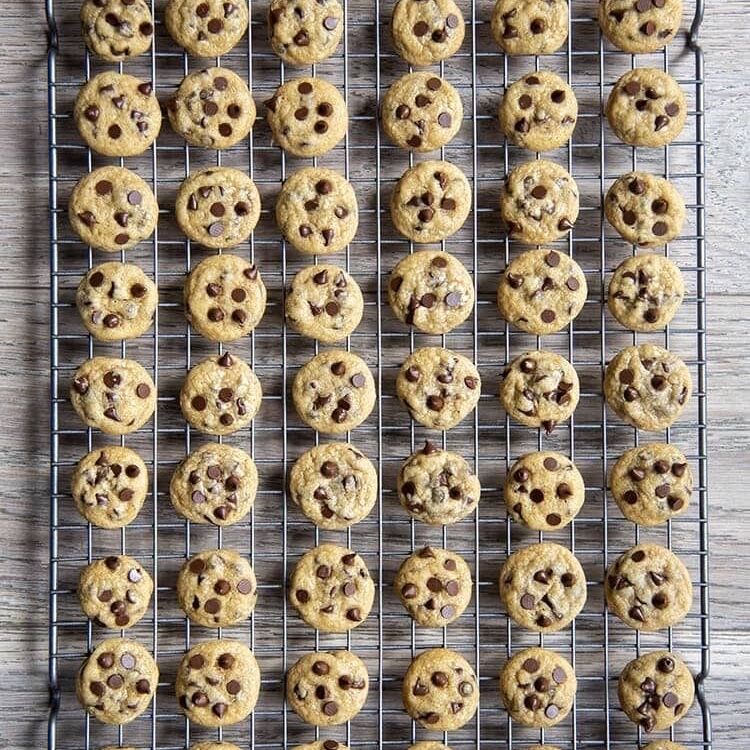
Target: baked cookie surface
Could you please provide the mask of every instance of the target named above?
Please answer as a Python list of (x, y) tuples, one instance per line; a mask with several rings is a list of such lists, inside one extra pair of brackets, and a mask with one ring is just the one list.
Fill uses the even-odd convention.
[(391, 36), (394, 47), (400, 56), (413, 66), (427, 66), (449, 58), (457, 52), (463, 42), (465, 34), (465, 22), (460, 9), (454, 0), (398, 0), (393, 9), (391, 24)]
[(633, 3), (622, 0), (602, 0), (599, 4), (598, 14), (600, 27), (610, 42), (623, 51), (635, 54), (654, 52), (662, 48), (672, 40), (680, 29), (682, 14), (682, 0), (643, 0)]
[(491, 30), (497, 44), (509, 55), (543, 55), (555, 53), (568, 38), (568, 4), (563, 0), (497, 0), (491, 18)]
[(224, 54), (236, 46), (248, 28), (249, 16), (246, 0), (233, 0), (229, 3), (222, 0), (169, 0), (164, 13), (164, 22), (172, 39), (191, 54), (200, 57), (216, 57)]
[(336, 0), (271, 0), (268, 10), (269, 43), (272, 49), (286, 64), (294, 66), (306, 66), (320, 62), (332, 55), (340, 43), (344, 27), (344, 13), (341, 4)]
[(99, 57), (110, 62), (117, 62), (141, 55), (149, 49), (153, 40), (154, 30), (153, 20), (149, 3), (144, 0), (84, 0), (80, 9), (80, 18), (83, 37), (89, 50)]

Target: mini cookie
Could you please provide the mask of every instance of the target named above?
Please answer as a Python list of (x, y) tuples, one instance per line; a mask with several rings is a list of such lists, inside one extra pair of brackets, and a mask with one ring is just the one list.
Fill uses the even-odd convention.
[(619, 49), (633, 54), (654, 52), (662, 48), (670, 42), (679, 30), (682, 16), (682, 0), (640, 0), (634, 4), (625, 0), (603, 0), (599, 4), (599, 24), (605, 36)]
[(394, 82), (387, 91), (381, 105), (381, 121), (386, 135), (398, 146), (418, 152), (428, 152), (439, 148), (450, 142), (460, 129), (463, 116), (463, 108), (460, 96), (451, 84), (429, 72), (414, 72), (405, 75)]
[[(313, 742), (295, 746), (292, 750), (349, 750), (349, 748), (344, 744), (334, 740), (320, 740)], [(670, 749), (664, 748), (661, 750), (668, 750)], [(676, 747), (674, 750), (678, 750)]]
[(130, 249), (153, 234), (157, 224), (159, 207), (151, 190), (145, 181), (133, 172), (123, 167), (108, 166), (99, 168), (84, 176), (76, 185), (72, 192), (68, 208), (68, 215), (72, 228), (85, 243), (101, 250), (112, 252)]
[(611, 472), (610, 485), (613, 497), (624, 516), (633, 522), (643, 526), (657, 526), (683, 513), (687, 509), (693, 489), (693, 476), (684, 454), (673, 445), (662, 443), (649, 443), (640, 445), (627, 451), (618, 459)]
[(145, 333), (152, 324), (158, 300), (157, 287), (138, 265), (115, 262), (107, 262), (99, 265), (90, 270), (81, 281), (76, 292), (76, 305), (84, 326), (99, 341), (117, 341), (135, 338)]
[(266, 101), (268, 123), (275, 141), (284, 151), (299, 157), (310, 157), (319, 156), (329, 151), (345, 136), (348, 125), (347, 105), (337, 88), (326, 81), (316, 77), (304, 77), (288, 81), (279, 87), (271, 99)]
[(180, 393), (180, 405), (186, 421), (195, 428), (207, 434), (216, 435), (227, 435), (249, 426), (261, 406), (262, 392), (260, 382), (251, 368), (239, 357), (225, 352), (221, 355), (206, 358), (188, 372)]
[(344, 27), (344, 13), (341, 4), (336, 0), (271, 0), (268, 10), (269, 43), (272, 49), (286, 64), (299, 67), (311, 65), (322, 61), (334, 53), (341, 39)]
[(449, 58), (459, 50), (464, 39), (465, 25), (463, 15), (454, 0), (399, 0), (394, 7), (391, 22), (391, 34), (394, 47), (399, 55), (413, 66), (427, 66)]
[(501, 276), (497, 294), (497, 306), (502, 317), (523, 331), (540, 335), (547, 335), (561, 330), (577, 317), (584, 305), (588, 291), (584, 274), (579, 265), (569, 255), (553, 250), (537, 249), (527, 251), (511, 261)]
[(147, 571), (133, 558), (125, 555), (107, 557), (93, 562), (81, 570), (78, 586), (78, 598), (84, 613), (98, 624), (108, 628), (129, 628), (136, 624), (143, 616), (148, 608), (153, 590), (153, 581)]
[(355, 717), (363, 707), (368, 694), (369, 684), (367, 669), (363, 661), (351, 651), (310, 652), (300, 658), (289, 670), (286, 677), (286, 694), (288, 703), (304, 722), (317, 726), (331, 726), (345, 723)]
[(633, 146), (660, 147), (673, 141), (682, 131), (687, 117), (687, 104), (684, 93), (672, 76), (656, 68), (638, 68), (625, 73), (616, 83), (607, 101), (606, 115), (610, 125), (617, 136), (626, 143)]
[(678, 267), (666, 257), (654, 254), (646, 254), (627, 258), (618, 266), (609, 284), (608, 305), (611, 312), (620, 323), (631, 330), (644, 331), (660, 330), (670, 323), (682, 303), (684, 292), (684, 285), (682, 275)]
[(226, 726), (240, 722), (251, 713), (258, 699), (261, 680), (261, 674), (254, 654), (245, 644), (235, 640), (223, 639), (203, 642), (190, 649), (181, 660), (176, 676), (175, 691), (180, 706), (187, 717), (193, 722), (201, 726), (212, 727)]
[(424, 447), (411, 455), (401, 467), (397, 481), (398, 496), (403, 507), (416, 519), (431, 525), (449, 525), (459, 521), (474, 511), (480, 499), (481, 487), (478, 477), (474, 474), (466, 461), (458, 454), (438, 449), (432, 442), (426, 441)]
[(306, 167), (295, 172), (283, 183), (275, 208), (276, 221), (285, 239), (299, 251), (308, 255), (323, 255), (341, 251), (354, 239), (358, 225), (358, 208), (356, 196), (350, 183), (340, 173), (320, 167)]
[(200, 57), (218, 57), (228, 52), (238, 44), (248, 27), (249, 16), (246, 0), (233, 0), (229, 3), (218, 0), (169, 0), (165, 9), (164, 20), (168, 31), (173, 40), (191, 54)]
[(114, 72), (103, 72), (87, 82), (79, 92), (74, 105), (74, 119), (79, 132), (84, 141), (96, 152), (108, 156), (132, 156), (142, 153), (153, 143), (160, 131), (162, 119), (161, 109), (150, 82), (144, 82), (132, 76)]
[(135, 519), (143, 505), (148, 491), (148, 475), (145, 463), (135, 451), (121, 446), (110, 446), (93, 450), (77, 462), (71, 478), (71, 493), (80, 514), (93, 525), (108, 529), (121, 528)]
[(341, 350), (330, 350), (319, 353), (300, 369), (294, 379), (292, 396), (299, 418), (313, 429), (326, 434), (343, 434), (359, 426), (370, 414), (375, 404), (376, 394), (374, 379), (365, 362), (355, 354)]
[(193, 268), (186, 280), (184, 288), (184, 300), (186, 317), (192, 326), (205, 337), (213, 341), (233, 341), (247, 335), (258, 325), (265, 311), (267, 291), (257, 266), (235, 255), (225, 253), (206, 258)]
[(390, 207), (392, 220), (397, 230), (406, 237), (416, 243), (438, 242), (456, 233), (466, 221), (471, 208), (471, 188), (467, 179), (459, 168), (447, 161), (423, 161), (407, 170), (398, 181), (391, 197)]
[(159, 670), (151, 654), (138, 642), (123, 638), (111, 638), (101, 642), (82, 665), (76, 680), (76, 692), (78, 700), (86, 712), (103, 723), (120, 725), (132, 721), (146, 710), (156, 692), (159, 676)]
[(192, 240), (206, 247), (217, 248), (233, 247), (245, 241), (256, 227), (260, 215), (261, 203), (258, 191), (252, 179), (242, 171), (226, 167), (212, 167), (191, 173), (180, 186), (175, 201), (175, 216), (180, 229)]
[(183, 79), (174, 95), (167, 102), (167, 112), (172, 128), (190, 144), (194, 146), (215, 149), (227, 149), (245, 138), (252, 128), (256, 117), (256, 108), (246, 83), (235, 73), (224, 67), (212, 67), (189, 74)]
[(635, 629), (649, 632), (664, 629), (680, 622), (687, 614), (692, 604), (693, 591), (689, 573), (679, 558), (666, 548), (655, 544), (639, 544), (625, 551), (610, 567), (605, 578), (605, 593), (609, 609), (626, 624)]
[(95, 357), (84, 362), (75, 372), (70, 389), (70, 400), (77, 414), (88, 427), (94, 427), (109, 435), (124, 435), (139, 429), (150, 419), (156, 406), (156, 389), (150, 376), (140, 364), (132, 360), (103, 357)]
[(571, 417), (578, 403), (580, 392), (578, 375), (573, 367), (565, 358), (551, 352), (541, 350), (527, 352), (514, 359), (505, 369), (500, 389), (500, 400), (503, 407), (509, 415), (522, 424), (531, 427), (543, 427), (549, 435), (558, 423)]
[(542, 244), (562, 238), (573, 226), (579, 214), (579, 192), (576, 182), (564, 168), (548, 160), (535, 160), (521, 164), (509, 173), (501, 197), (501, 215), (506, 224), (510, 237), (525, 244)]
[(236, 625), (247, 619), (254, 608), (257, 600), (257, 583), (253, 568), (245, 557), (230, 549), (208, 549), (194, 555), (184, 563), (179, 573), (176, 586), (178, 602), (181, 608), (193, 622), (206, 627), (218, 628)]
[(563, 0), (497, 0), (491, 19), (491, 29), (495, 40), (507, 55), (542, 55), (555, 53), (568, 38), (568, 4)]
[(220, 526), (235, 524), (246, 516), (254, 502), (258, 484), (258, 473), (253, 459), (241, 449), (226, 444), (210, 443), (193, 450), (179, 465), (172, 476), (170, 483), (170, 499), (177, 513), (195, 523), (210, 523)]
[(604, 395), (609, 406), (627, 423), (637, 428), (649, 431), (658, 431), (670, 426), (680, 415), (689, 401), (692, 389), (692, 380), (688, 368), (679, 357), (660, 347), (650, 344), (626, 347), (614, 357), (607, 368), (604, 380)]
[(447, 648), (435, 648), (423, 652), (412, 661), (404, 677), (402, 692), (403, 705), (407, 713), (424, 728), (434, 731), (447, 731), (461, 728), (474, 717), (479, 705), (479, 685), (475, 672), (463, 656)]
[(504, 496), (508, 512), (514, 520), (536, 531), (553, 531), (567, 526), (579, 512), (585, 500), (585, 484), (580, 472), (570, 459), (558, 452), (532, 452), (519, 458), (511, 468), (505, 479)]
[(140, 55), (150, 48), (154, 32), (153, 20), (149, 4), (146, 0), (84, 0), (80, 9), (80, 18), (83, 37), (90, 51), (101, 58), (110, 62), (117, 62)]
[(470, 569), (462, 557), (452, 551), (428, 546), (414, 553), (401, 564), (394, 581), (394, 587), (403, 605), (417, 624), (427, 627), (444, 627), (458, 618), (465, 610), (471, 599), (473, 586)]
[(686, 210), (684, 201), (678, 190), (666, 179), (644, 172), (630, 172), (617, 179), (608, 190), (605, 202), (605, 213), (609, 222), (625, 240), (643, 247), (657, 247), (673, 240), (680, 234), (684, 223)]
[(570, 624), (583, 608), (587, 595), (587, 586), (584, 571), (575, 556), (567, 549), (557, 544), (546, 542), (524, 547), (506, 559), (499, 576), (500, 597), (510, 617), (521, 626), (530, 630), (546, 633), (558, 631)]
[(397, 318), (425, 333), (440, 334), (449, 332), (469, 317), (474, 309), (474, 281), (464, 266), (452, 255), (444, 251), (424, 250), (407, 255), (396, 265), (391, 274), (388, 289), (389, 304)]
[(319, 264), (305, 268), (296, 274), (285, 298), (285, 314), (287, 323), (296, 331), (324, 343), (335, 343), (344, 339), (356, 329), (361, 320), (364, 308), (364, 301), (360, 288), (352, 276), (337, 266), (326, 264)]
[(402, 365), (396, 378), (396, 390), (398, 398), (403, 402), (413, 419), (428, 428), (447, 430), (457, 425), (477, 406), (481, 391), (481, 379), (478, 371), (472, 362), (462, 355), (441, 347), (424, 347), (413, 352)]
[(326, 543), (318, 546), (304, 554), (298, 561), (291, 575), (289, 590), (289, 600), (305, 622), (312, 627), (323, 632), (334, 633), (343, 633), (355, 628), (367, 618), (373, 604), (375, 587), (364, 560), (352, 550), (334, 544)]
[(639, 725), (647, 732), (667, 729), (680, 719), (689, 709), (693, 703), (695, 690), (693, 677), (689, 669), (677, 654), (667, 651), (654, 651), (646, 654), (628, 663), (620, 676), (618, 684), (618, 695), (621, 708), (631, 721)]
[(509, 141), (520, 147), (537, 152), (552, 150), (566, 143), (572, 136), (577, 119), (578, 107), (575, 95), (570, 86), (557, 74), (546, 71), (538, 71), (526, 75), (507, 88), (499, 109), (499, 118), (502, 130)]
[(569, 713), (573, 705), (577, 687), (577, 680), (572, 666), (565, 658), (550, 650), (536, 647), (532, 647), (519, 652), (506, 662), (500, 673), (500, 691), (502, 701), (511, 717), (522, 725), (536, 728), (551, 727), (561, 722)]
[(321, 529), (343, 530), (364, 519), (371, 511), (377, 499), (378, 480), (375, 468), (370, 460), (350, 444), (337, 442), (315, 446), (300, 456), (292, 467), (289, 478), (289, 493), (292, 500), (312, 522)]

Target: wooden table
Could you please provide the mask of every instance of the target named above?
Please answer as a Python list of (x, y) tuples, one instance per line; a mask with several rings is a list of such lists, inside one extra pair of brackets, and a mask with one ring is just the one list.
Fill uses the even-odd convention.
[[(0, 62), (3, 112), (0, 213), (5, 248), (0, 258), (1, 381), (0, 394), (4, 409), (0, 448), (4, 459), (0, 465), (0, 555), (5, 580), (0, 605), (4, 694), (0, 716), (0, 748), (40, 748), (46, 741), (47, 668), (46, 581), (48, 510), (48, 439), (46, 423), (48, 380), (48, 288), (46, 74), (43, 2), (6, 3), (3, 46), (6, 51)], [(709, 5), (701, 37), (707, 53), (707, 105), (709, 320), (710, 516), (712, 560), (712, 676), (706, 689), (713, 709), (716, 747), (741, 747), (749, 741), (747, 671), (750, 664), (747, 611), (750, 600), (750, 545), (748, 541), (750, 500), (747, 452), (750, 446), (745, 346), (750, 345), (750, 294), (747, 289), (749, 176), (750, 152), (747, 130), (747, 75), (750, 71), (750, 39), (747, 30), (748, 1), (729, 0)]]

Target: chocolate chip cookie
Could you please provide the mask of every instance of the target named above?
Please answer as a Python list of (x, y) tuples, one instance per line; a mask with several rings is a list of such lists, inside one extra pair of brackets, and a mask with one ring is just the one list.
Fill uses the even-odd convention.
[(371, 610), (374, 598), (375, 587), (364, 560), (352, 550), (334, 544), (324, 543), (305, 553), (298, 561), (291, 575), (289, 589), (289, 600), (305, 622), (317, 630), (330, 633), (341, 633), (349, 631), (364, 622)]
[(300, 456), (294, 464), (289, 474), (289, 494), (292, 500), (312, 522), (321, 529), (343, 530), (364, 519), (371, 511), (377, 499), (378, 481), (377, 473), (371, 461), (351, 444), (338, 442), (321, 444), (310, 449)]
[(447, 161), (424, 161), (408, 169), (398, 181), (391, 197), (390, 208), (392, 220), (397, 230), (406, 237), (416, 243), (427, 243), (438, 242), (456, 233), (466, 221), (471, 208), (471, 188), (467, 179), (459, 168)]
[(609, 222), (626, 241), (645, 247), (657, 247), (673, 240), (680, 234), (685, 220), (686, 211), (684, 201), (678, 190), (666, 179), (644, 172), (631, 172), (618, 178), (608, 190), (605, 201), (605, 214)]
[(167, 102), (166, 109), (172, 128), (191, 145), (219, 150), (229, 148), (245, 138), (252, 128), (256, 117), (256, 108), (246, 83), (235, 73), (224, 67), (213, 67), (188, 74), (182, 81), (174, 94)]
[(178, 514), (195, 523), (210, 523), (220, 526), (235, 524), (246, 516), (254, 502), (258, 484), (258, 473), (253, 459), (241, 449), (225, 444), (209, 443), (194, 450), (178, 465), (170, 480), (170, 499)]
[(233, 341), (249, 334), (258, 324), (264, 315), (267, 295), (265, 286), (257, 266), (235, 255), (226, 253), (206, 258), (193, 268), (186, 280), (184, 288), (185, 314), (191, 325), (201, 334), (212, 341)]
[(144, 0), (84, 0), (80, 9), (80, 18), (83, 37), (89, 50), (100, 58), (110, 62), (117, 62), (141, 55), (150, 48), (154, 33), (153, 20), (149, 3)]
[(129, 628), (136, 624), (144, 615), (148, 609), (153, 589), (153, 582), (151, 577), (138, 561), (128, 555), (119, 555), (97, 560), (84, 567), (80, 574), (77, 592), (81, 607), (87, 616), (101, 626), (109, 628)]
[(285, 310), (286, 320), (290, 327), (302, 334), (325, 343), (335, 343), (344, 339), (352, 333), (360, 323), (364, 309), (364, 300), (360, 289), (354, 278), (341, 268), (328, 264), (320, 264), (305, 268), (296, 274), (285, 298)]
[[(347, 746), (337, 741), (328, 739), (329, 740), (320, 740), (310, 743), (295, 746), (292, 750), (350, 750)], [(669, 750), (668, 748), (664, 748), (661, 750)], [(678, 750), (676, 747), (674, 750)]]
[(106, 724), (119, 725), (131, 722), (147, 709), (156, 691), (159, 677), (159, 670), (151, 654), (138, 642), (123, 638), (111, 638), (101, 642), (82, 665), (76, 680), (76, 694), (81, 705), (89, 715)]
[(605, 593), (609, 609), (631, 628), (648, 632), (664, 629), (680, 622), (687, 614), (692, 604), (693, 592), (690, 576), (682, 561), (668, 549), (656, 544), (639, 544), (625, 551), (608, 569), (605, 579)]
[(513, 720), (525, 726), (540, 728), (551, 727), (561, 722), (569, 713), (574, 703), (577, 684), (575, 673), (570, 663), (563, 657), (551, 650), (536, 647), (532, 647), (519, 652), (506, 662), (500, 673), (500, 690), (502, 702)]
[(118, 341), (135, 338), (145, 333), (152, 324), (158, 300), (158, 294), (156, 286), (137, 265), (116, 262), (107, 262), (94, 267), (81, 280), (76, 293), (76, 305), (83, 324), (92, 336), (101, 341)]
[(81, 136), (91, 149), (106, 156), (132, 156), (142, 153), (153, 143), (160, 131), (162, 119), (161, 109), (150, 82), (144, 82), (130, 75), (108, 71), (99, 74), (87, 82), (81, 89), (76, 99), (73, 114), (75, 123)]
[(232, 549), (208, 549), (194, 555), (184, 563), (178, 575), (176, 587), (178, 601), (181, 608), (194, 623), (212, 628), (227, 627), (239, 624), (249, 617), (257, 602), (257, 583), (253, 569), (248, 560)]
[(660, 147), (673, 141), (683, 130), (687, 116), (687, 104), (684, 93), (673, 77), (661, 70), (654, 68), (637, 68), (625, 73), (615, 84), (607, 101), (606, 114), (610, 126), (619, 139), (632, 146)]
[(108, 529), (121, 528), (135, 519), (143, 505), (148, 491), (148, 473), (142, 458), (132, 449), (120, 446), (109, 446), (93, 450), (80, 459), (73, 472), (71, 480), (71, 493), (77, 509), (84, 518), (95, 526)]
[(168, 31), (173, 40), (191, 54), (200, 57), (215, 57), (223, 55), (236, 46), (248, 28), (249, 14), (246, 0), (234, 0), (227, 2), (220, 0), (169, 0), (165, 9), (164, 20)]
[(444, 60), (455, 54), (460, 48), (465, 36), (465, 24), (463, 16), (454, 0), (398, 0), (393, 9), (391, 24), (391, 35), (394, 47), (399, 55), (413, 66), (427, 66)]
[(479, 480), (465, 460), (458, 454), (440, 449), (427, 440), (423, 448), (413, 453), (402, 465), (397, 480), (398, 497), (403, 507), (416, 519), (431, 525), (449, 525), (459, 521), (474, 511), (480, 499), (481, 487)]
[(585, 488), (584, 481), (579, 471), (572, 461), (560, 453), (546, 451), (529, 453), (518, 459), (511, 468), (505, 479), (504, 496), (508, 512), (513, 519), (536, 531), (551, 531), (563, 528), (579, 513), (585, 498)]
[(266, 117), (275, 142), (285, 151), (298, 157), (310, 157), (319, 156), (331, 150), (346, 135), (348, 124), (347, 105), (336, 87), (319, 77), (304, 77), (287, 81), (278, 88), (272, 98), (264, 102), (267, 109)]
[(341, 4), (336, 0), (271, 0), (268, 10), (269, 43), (273, 51), (288, 65), (303, 67), (323, 61), (334, 53), (341, 39), (344, 27), (344, 13)]
[(400, 147), (418, 152), (428, 152), (439, 148), (450, 142), (460, 129), (463, 117), (463, 106), (459, 94), (451, 84), (429, 72), (414, 72), (405, 75), (395, 81), (386, 92), (381, 105), (381, 121), (385, 132), (392, 142)]
[(516, 145), (529, 150), (540, 152), (555, 149), (570, 140), (577, 120), (578, 107), (575, 95), (570, 86), (557, 74), (547, 71), (537, 71), (526, 75), (507, 88), (499, 109), (499, 119), (501, 128), (508, 140)]
[(437, 334), (449, 332), (469, 317), (474, 307), (474, 284), (473, 279), (461, 262), (452, 255), (443, 251), (424, 250), (412, 253), (401, 260), (392, 271), (388, 287), (389, 304), (397, 318), (423, 332)]
[(396, 394), (405, 405), (413, 419), (426, 427), (445, 431), (457, 425), (477, 406), (481, 391), (481, 379), (478, 371), (472, 362), (462, 355), (442, 347), (424, 347), (413, 352), (402, 365), (396, 378)]
[(628, 450), (615, 463), (610, 476), (610, 486), (612, 494), (623, 515), (634, 523), (644, 526), (654, 526), (664, 523), (686, 511), (693, 489), (693, 475), (685, 456), (676, 446), (664, 443), (647, 443)]
[(404, 677), (402, 695), (405, 711), (420, 725), (432, 731), (448, 731), (461, 728), (474, 717), (479, 705), (479, 684), (474, 670), (465, 658), (456, 652), (445, 648), (434, 648), (421, 653), (411, 663)]
[(568, 38), (568, 4), (563, 0), (497, 0), (491, 19), (491, 29), (495, 40), (507, 55), (543, 55), (555, 53)]
[(573, 226), (579, 214), (579, 191), (576, 183), (570, 174), (558, 164), (545, 160), (535, 160), (521, 164), (509, 173), (501, 197), (501, 214), (511, 238), (527, 244), (542, 244), (562, 238)]
[(319, 353), (300, 369), (294, 379), (292, 395), (299, 418), (312, 428), (326, 434), (343, 434), (359, 426), (370, 414), (375, 404), (376, 394), (374, 379), (366, 364), (358, 355), (342, 350), (330, 350)]
[(465, 610), (471, 599), (473, 586), (470, 568), (461, 556), (449, 550), (429, 546), (416, 551), (401, 564), (394, 580), (394, 588), (405, 608), (418, 625), (429, 627), (444, 627), (458, 618)]
[(500, 389), (500, 400), (503, 407), (512, 418), (524, 425), (538, 428), (542, 426), (549, 435), (558, 423), (571, 417), (578, 403), (580, 392), (578, 375), (572, 365), (564, 358), (552, 352), (541, 350), (527, 352), (514, 359), (505, 369)]
[(667, 651), (655, 651), (646, 654), (628, 663), (620, 676), (618, 684), (618, 695), (621, 708), (631, 721), (639, 725), (647, 732), (667, 729), (685, 715), (693, 703), (695, 690), (693, 677), (689, 669), (677, 654)]
[(238, 723), (251, 713), (259, 697), (261, 675), (254, 653), (243, 643), (235, 640), (223, 639), (202, 642), (189, 650), (181, 660), (176, 676), (175, 691), (180, 706), (187, 717), (197, 725), (208, 727), (220, 727)]
[(500, 595), (508, 615), (521, 626), (530, 630), (546, 633), (558, 631), (570, 624), (583, 608), (587, 595), (587, 586), (584, 571), (575, 556), (566, 548), (554, 543), (546, 542), (525, 547), (510, 555), (500, 571), (499, 580)]
[(340, 173), (320, 167), (306, 167), (292, 174), (283, 184), (275, 208), (276, 221), (287, 242), (306, 255), (322, 255), (342, 251), (354, 238), (358, 225), (358, 208), (356, 196), (350, 183)]
[(104, 357), (95, 357), (84, 362), (74, 373), (70, 390), (71, 403), (77, 414), (88, 427), (93, 427), (112, 435), (124, 435), (140, 429), (151, 417), (156, 406), (156, 390), (152, 379), (143, 367), (133, 360)]
[(186, 421), (199, 431), (213, 435), (228, 435), (249, 425), (261, 406), (262, 392), (260, 382), (251, 368), (238, 356), (225, 353), (206, 358), (188, 372), (180, 393), (180, 405)]
[(260, 215), (261, 203), (258, 191), (252, 179), (242, 171), (227, 167), (210, 167), (190, 174), (179, 187), (175, 202), (175, 216), (180, 229), (192, 240), (210, 248), (225, 248), (237, 246), (248, 238), (257, 224)]
[(603, 0), (599, 5), (599, 23), (603, 33), (615, 46), (622, 50), (633, 54), (655, 52), (667, 45), (675, 36), (680, 29), (682, 14), (682, 0), (639, 0), (635, 3), (624, 0)]
[(130, 249), (152, 235), (157, 225), (159, 207), (151, 189), (143, 179), (133, 172), (123, 167), (108, 166), (99, 168), (84, 176), (74, 187), (68, 206), (68, 214), (71, 225), (78, 236), (88, 245), (109, 252), (117, 252)]
[(561, 330), (577, 317), (584, 305), (588, 292), (586, 280), (581, 267), (568, 255), (554, 250), (537, 249), (526, 251), (510, 262), (501, 276), (497, 294), (497, 306), (502, 317), (521, 330), (539, 335), (547, 335)]
[(369, 680), (366, 665), (357, 655), (350, 651), (311, 652), (301, 657), (289, 670), (286, 677), (286, 701), (304, 722), (317, 726), (331, 726), (345, 723), (355, 717), (363, 707), (369, 690)]
[(604, 395), (609, 406), (626, 422), (634, 427), (651, 432), (664, 429), (676, 421), (689, 401), (692, 389), (692, 380), (688, 368), (678, 356), (653, 344), (626, 347), (614, 357), (607, 368), (604, 380)]

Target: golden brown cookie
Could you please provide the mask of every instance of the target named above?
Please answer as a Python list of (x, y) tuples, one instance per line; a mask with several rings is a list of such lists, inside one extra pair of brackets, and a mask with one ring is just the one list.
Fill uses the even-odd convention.
[(341, 39), (345, 24), (343, 8), (338, 0), (271, 0), (268, 9), (268, 23), (270, 47), (288, 65), (302, 67), (323, 61), (334, 53)]
[(568, 37), (568, 3), (564, 0), (497, 0), (491, 19), (491, 28), (494, 39), (507, 55), (545, 55), (554, 53), (561, 47)]
[(141, 55), (150, 48), (154, 33), (154, 28), (150, 5), (146, 0), (84, 0), (80, 9), (80, 17), (82, 33), (87, 46), (92, 53), (109, 62), (118, 62)]
[(172, 39), (191, 54), (200, 57), (216, 57), (225, 54), (237, 45), (247, 29), (249, 20), (249, 14), (246, 0), (232, 0), (228, 2), (224, 0), (169, 0), (164, 13), (164, 22)]
[(398, 0), (393, 9), (390, 29), (394, 48), (409, 64), (416, 66), (427, 66), (444, 60), (455, 54), (460, 48), (465, 36), (465, 22), (460, 9), (454, 0)]

